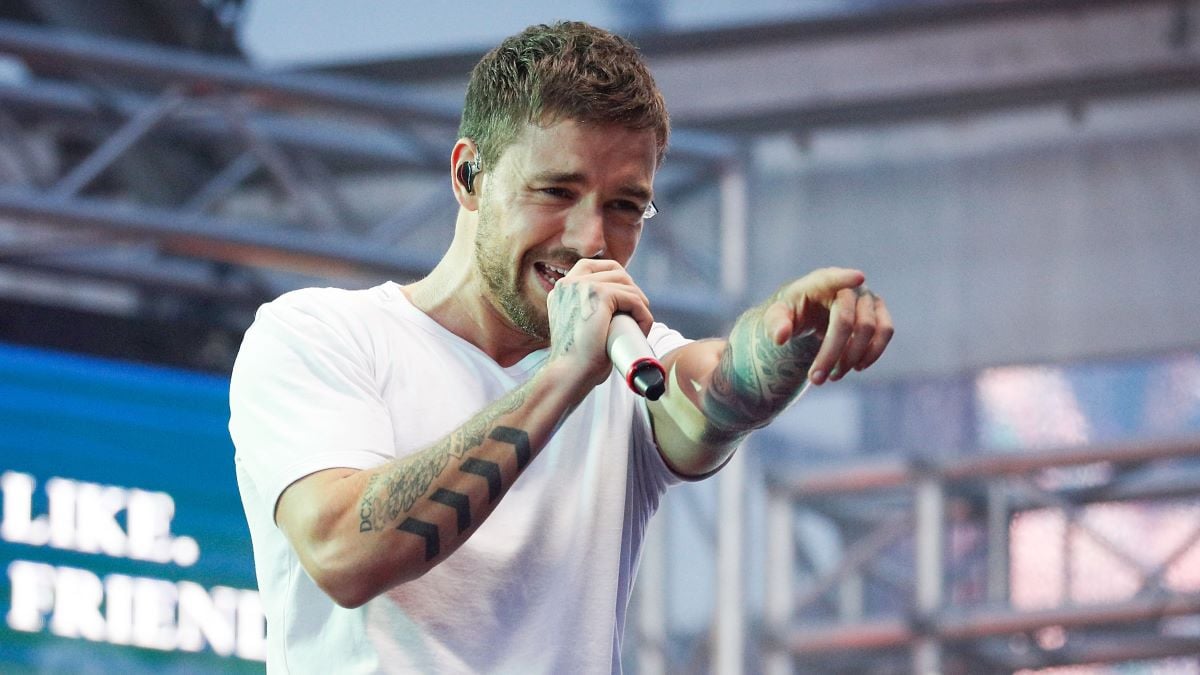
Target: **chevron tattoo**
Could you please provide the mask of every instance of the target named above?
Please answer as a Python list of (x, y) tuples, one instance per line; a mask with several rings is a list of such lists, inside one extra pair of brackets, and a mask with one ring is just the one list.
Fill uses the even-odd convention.
[[(504, 490), (500, 465), (494, 462), (474, 457), (468, 457), (460, 464), (459, 471), (484, 478), (488, 486), (488, 503), (493, 505), (500, 497)], [(462, 493), (439, 487), (428, 499), (433, 502), (453, 508), (456, 513), (458, 535), (466, 532), (472, 525), (469, 497)], [(498, 426), (493, 429), (487, 438), (513, 445), (519, 469), (523, 469), (531, 459), (532, 453), (527, 432), (512, 427)], [(426, 547), (426, 561), (435, 558), (440, 552), (440, 538), (435, 524), (409, 517), (396, 529), (425, 538)]]
[[(527, 394), (522, 386), (510, 392), (427, 450), (400, 460), (388, 471), (370, 476), (364, 489), (359, 509), (361, 533), (387, 530), (390, 523), (401, 522), (393, 528), (424, 539), (426, 561), (433, 560), (441, 553), (441, 539), (438, 525), (408, 514), (419, 500), (426, 496), (434, 482), (454, 459), (460, 459), (458, 471), (483, 478), (488, 488), (488, 504), (493, 504), (503, 495), (504, 487), (500, 464), (465, 454), (488, 440), (511, 445), (515, 455), (518, 471), (523, 470), (532, 459), (534, 452), (527, 432), (514, 427), (495, 425), (498, 418), (517, 409), (526, 402)], [(440, 486), (427, 496), (429, 501), (454, 510), (458, 535), (466, 533), (473, 526), (470, 499), (467, 494)]]
[(440, 488), (430, 496), (430, 500), (455, 509), (457, 518), (457, 530), (460, 535), (471, 527), (471, 520), (469, 499), (467, 495), (447, 489)]
[(523, 470), (530, 460), (532, 455), (528, 435), (525, 431), (511, 427), (497, 426), (489, 435), (490, 439), (513, 445), (517, 461), (518, 470)]
[(495, 427), (498, 418), (515, 410), (525, 403), (527, 396), (524, 386), (510, 392), (482, 411), (466, 423), (426, 450), (397, 461), (387, 472), (370, 476), (364, 489), (359, 508), (360, 522), (359, 528), (362, 533), (384, 531), (400, 520), (429, 489), (450, 463), (451, 458), (462, 458), (466, 452), (481, 445), (493, 433), (505, 428), (499, 440), (513, 444), (518, 454), (518, 465), (523, 468), (522, 457), (527, 464), (531, 453), (527, 433), (511, 427)]
[(493, 503), (499, 498), (502, 491), (502, 479), (499, 465), (493, 462), (470, 457), (463, 461), (460, 467), (460, 471), (482, 477), (488, 482), (488, 503)]
[(403, 521), (397, 528), (397, 530), (408, 532), (421, 537), (425, 540), (426, 551), (425, 556), (426, 561), (431, 560), (439, 554), (440, 550), (439, 532), (436, 525), (410, 517)]

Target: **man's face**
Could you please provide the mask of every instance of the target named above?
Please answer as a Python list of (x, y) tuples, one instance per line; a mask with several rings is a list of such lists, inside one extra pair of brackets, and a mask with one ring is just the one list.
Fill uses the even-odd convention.
[(657, 149), (654, 131), (634, 131), (617, 126), (587, 126), (566, 119), (546, 127), (531, 125), (504, 151), (495, 167), (484, 167), (475, 248), (477, 268), (491, 294), (489, 300), (519, 331), (544, 340), (550, 339), (546, 299), (554, 284), (581, 258), (602, 257), (627, 266), (640, 239), (643, 211), (650, 201)]

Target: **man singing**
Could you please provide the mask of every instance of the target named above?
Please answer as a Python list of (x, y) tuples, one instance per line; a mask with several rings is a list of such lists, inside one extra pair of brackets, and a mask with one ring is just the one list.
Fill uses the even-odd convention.
[[(768, 423), (810, 383), (819, 385), (875, 363), (893, 334), (888, 310), (857, 270), (824, 268), (789, 283), (740, 317), (727, 338), (690, 341), (654, 320), (646, 297), (626, 271), (652, 207), (653, 180), (668, 144), (669, 122), (661, 94), (633, 45), (618, 36), (580, 22), (531, 27), (490, 51), (472, 71), (458, 139), (451, 151), (448, 178), (459, 208), (451, 247), (427, 277), (406, 286), (389, 283), (367, 290), (308, 289), (290, 293), (262, 307), (246, 335), (232, 376), (230, 430), (236, 446), (237, 476), (253, 539), (257, 576), (268, 619), (270, 672), (619, 673), (621, 636), (644, 531), (666, 487), (715, 473), (747, 433)], [(666, 393), (652, 403), (632, 392), (606, 355), (606, 340), (615, 313), (631, 315), (666, 370)]]

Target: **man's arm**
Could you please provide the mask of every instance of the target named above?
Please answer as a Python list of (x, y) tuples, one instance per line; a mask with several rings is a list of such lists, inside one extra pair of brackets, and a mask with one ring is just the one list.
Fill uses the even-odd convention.
[(370, 470), (329, 469), (309, 475), (288, 487), (277, 502), (276, 519), (313, 580), (340, 605), (354, 608), (394, 585), (419, 577), (457, 549), (490, 514), (504, 494), (549, 439), (558, 425), (585, 393), (576, 379), (550, 364), (525, 383), (473, 416), (467, 423), (424, 450)]
[(747, 433), (767, 424), (802, 392), (807, 384), (841, 379), (847, 372), (867, 368), (880, 357), (894, 331), (884, 301), (863, 287), (864, 277), (860, 271), (829, 268), (820, 270), (784, 286), (765, 302), (745, 312), (734, 325), (727, 340), (710, 340), (692, 343), (669, 353), (662, 361), (668, 373), (666, 394), (650, 408), (656, 439), (667, 463), (682, 476), (702, 477), (720, 467)]

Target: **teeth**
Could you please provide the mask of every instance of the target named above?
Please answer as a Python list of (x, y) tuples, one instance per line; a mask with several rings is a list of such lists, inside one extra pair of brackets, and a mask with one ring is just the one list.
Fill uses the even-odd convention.
[(540, 276), (544, 278), (551, 285), (557, 285), (557, 282), (568, 274), (569, 268), (562, 267), (544, 262), (539, 262), (535, 264), (535, 268)]
[(562, 268), (557, 267), (549, 264), (545, 264), (546, 268), (551, 271), (556, 273), (560, 276), (565, 276), (569, 270)]

